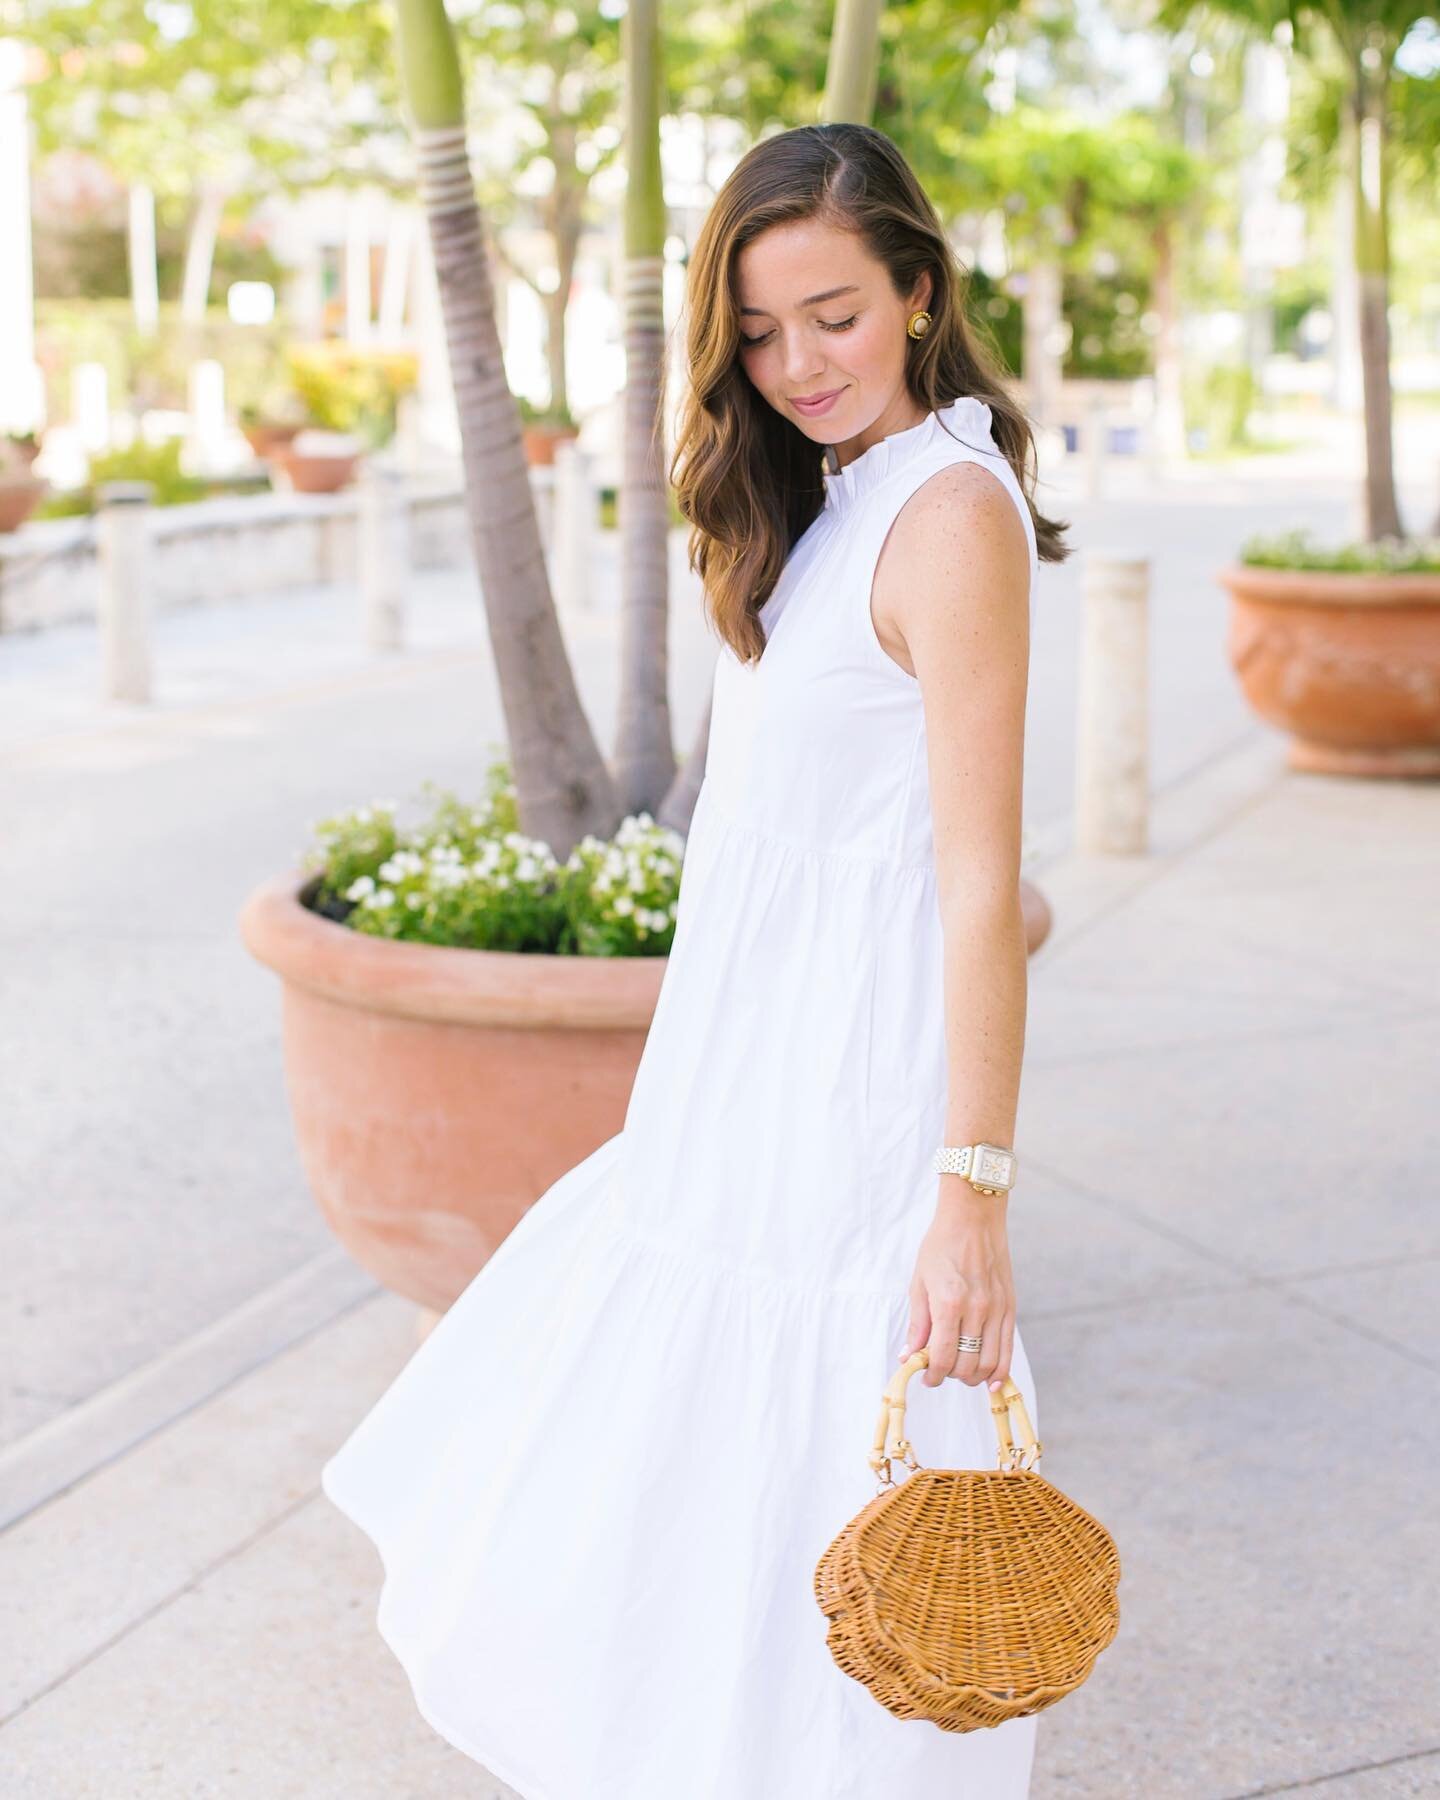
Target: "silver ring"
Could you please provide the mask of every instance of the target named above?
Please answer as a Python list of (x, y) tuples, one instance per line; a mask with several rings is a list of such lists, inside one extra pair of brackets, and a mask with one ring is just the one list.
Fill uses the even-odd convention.
[(963, 1335), (958, 1340), (957, 1349), (962, 1352), (980, 1351), (982, 1345), (982, 1336)]

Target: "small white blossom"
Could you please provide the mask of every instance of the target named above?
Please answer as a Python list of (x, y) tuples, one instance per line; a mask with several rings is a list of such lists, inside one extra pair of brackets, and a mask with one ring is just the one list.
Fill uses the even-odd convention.
[(615, 898), (613, 905), (615, 912), (624, 915), (628, 915), (634, 911), (634, 901), (628, 894), (621, 894)]
[(355, 879), (346, 891), (346, 898), (352, 901), (358, 901), (374, 892), (376, 883), (370, 875), (363, 875)]

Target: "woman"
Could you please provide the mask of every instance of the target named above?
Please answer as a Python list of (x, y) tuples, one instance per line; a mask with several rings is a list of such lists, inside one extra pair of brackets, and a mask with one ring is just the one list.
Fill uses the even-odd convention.
[[(790, 130), (754, 147), (725, 184), (700, 234), (689, 276), (689, 391), (676, 450), (676, 484), (719, 642), (706, 770), (688, 837), (673, 947), (623, 1129), (560, 1179), (526, 1214), (324, 1472), (326, 1492), (375, 1539), (386, 1566), (378, 1620), (432, 1726), (529, 1800), (867, 1800), (881, 1791), (1010, 1800), (1028, 1793), (1036, 1717), (964, 1734), (894, 1717), (832, 1661), (811, 1584), (819, 1554), (875, 1489), (866, 1459), (880, 1390), (910, 1346), (928, 1345), (930, 1399), (912, 1382), (908, 1430), (928, 1466), (994, 1467), (997, 1446), (985, 1386), (1014, 1373), (1038, 1430), (1039, 1411), (1015, 1315), (1005, 1190), (1024, 1038), (1026, 951), (1018, 882), (1028, 638), (1036, 562), (1068, 553), (1021, 487), (1031, 436), (963, 316), (960, 279), (936, 216), (892, 142), (868, 127), (837, 125)], [(986, 1157), (979, 1170), (938, 1172), (940, 1147)]]

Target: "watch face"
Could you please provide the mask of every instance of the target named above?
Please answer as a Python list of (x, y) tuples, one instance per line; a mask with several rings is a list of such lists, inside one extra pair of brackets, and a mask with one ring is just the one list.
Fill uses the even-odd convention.
[(1008, 1185), (1013, 1178), (1015, 1159), (1011, 1152), (997, 1147), (981, 1145), (979, 1149), (978, 1167), (971, 1171), (971, 1179), (998, 1186)]

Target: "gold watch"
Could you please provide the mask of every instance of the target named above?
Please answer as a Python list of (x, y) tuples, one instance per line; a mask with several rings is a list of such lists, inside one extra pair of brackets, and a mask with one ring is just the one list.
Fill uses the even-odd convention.
[(954, 1173), (966, 1178), (977, 1192), (992, 1196), (1007, 1192), (1014, 1184), (1017, 1171), (1017, 1160), (1013, 1150), (984, 1142), (960, 1147), (941, 1147), (936, 1150), (933, 1167), (936, 1173)]

